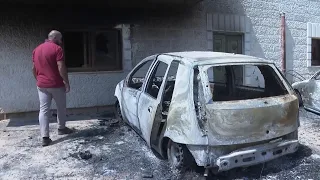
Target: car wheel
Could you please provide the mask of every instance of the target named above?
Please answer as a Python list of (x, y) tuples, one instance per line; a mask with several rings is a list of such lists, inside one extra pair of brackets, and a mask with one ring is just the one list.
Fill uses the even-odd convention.
[(195, 165), (195, 162), (193, 157), (185, 145), (183, 144), (176, 143), (170, 140), (169, 140), (167, 148), (167, 152), (168, 160), (170, 164), (172, 169), (180, 171)]
[(115, 109), (116, 119), (121, 120), (123, 119), (122, 116), (120, 105), (118, 100), (115, 104)]
[(303, 105), (303, 103), (301, 95), (299, 91), (295, 89), (295, 92), (298, 98), (299, 103), (299, 107), (302, 107)]

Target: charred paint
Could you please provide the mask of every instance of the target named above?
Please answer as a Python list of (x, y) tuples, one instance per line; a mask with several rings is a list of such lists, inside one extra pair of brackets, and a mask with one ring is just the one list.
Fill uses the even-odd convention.
[[(287, 95), (286, 98), (281, 97), (277, 97), (240, 101), (232, 102), (219, 102), (207, 105), (208, 119), (208, 127), (209, 145), (229, 145), (241, 143), (248, 143), (257, 141), (261, 141), (284, 135), (295, 131), (298, 126), (297, 116), (298, 117), (298, 104), (296, 97), (293, 95)], [(264, 104), (267, 100), (268, 104)]]
[[(242, 145), (248, 148), (252, 145), (258, 145), (262, 146), (270, 140), (285, 136), (289, 134), (297, 131), (299, 107), (297, 98), (294, 94), (291, 87), (276, 70), (274, 64), (253, 57), (233, 55), (228, 54), (207, 52), (206, 53), (194, 52), (186, 52), (184, 53), (170, 53), (162, 56), (169, 56), (174, 58), (166, 58), (168, 62), (178, 58), (181, 62), (178, 69), (171, 101), (166, 121), (165, 131), (162, 137), (166, 137), (177, 143), (186, 144), (192, 154), (199, 165), (212, 164), (220, 156), (224, 155), (232, 150), (236, 150)], [(200, 66), (218, 66), (231, 65), (234, 64), (251, 64), (268, 65), (273, 68), (288, 92), (284, 95), (233, 101), (212, 101), (212, 93), (205, 79), (207, 78)], [(147, 117), (140, 117), (139, 120), (144, 122), (149, 127), (141, 131), (148, 131), (148, 133), (143, 133), (147, 139), (151, 136), (150, 131), (152, 126), (149, 122)], [(194, 67), (199, 65), (199, 75), (194, 79)], [(235, 63), (231, 56), (236, 56), (240, 60)], [(208, 56), (205, 61), (201, 62), (201, 56)], [(145, 105), (147, 102), (140, 101), (139, 107)], [(158, 116), (162, 113), (157, 113), (156, 121), (161, 121)], [(137, 104), (131, 104), (133, 107)], [(140, 114), (144, 113), (137, 111)]]

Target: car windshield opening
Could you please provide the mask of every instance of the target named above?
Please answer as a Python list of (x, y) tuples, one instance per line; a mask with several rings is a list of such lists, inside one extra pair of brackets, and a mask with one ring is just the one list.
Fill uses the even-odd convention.
[(269, 65), (256, 65), (246, 64), (244, 65), (237, 65), (215, 66), (209, 67), (206, 71), (208, 79), (208, 87), (213, 101), (228, 101), (241, 100), (261, 98), (285, 95), (289, 93), (280, 78), (273, 68)]

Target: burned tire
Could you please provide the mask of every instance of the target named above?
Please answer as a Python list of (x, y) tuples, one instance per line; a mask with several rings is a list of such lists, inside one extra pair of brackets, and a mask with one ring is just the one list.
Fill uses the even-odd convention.
[(299, 91), (295, 89), (296, 90), (294, 90), (298, 98), (299, 103), (299, 107), (302, 107), (303, 105), (303, 101), (301, 95)]
[(185, 145), (183, 144), (176, 143), (170, 140), (168, 141), (167, 152), (168, 160), (172, 169), (175, 170), (181, 171), (194, 166), (195, 165), (195, 161), (193, 157)]

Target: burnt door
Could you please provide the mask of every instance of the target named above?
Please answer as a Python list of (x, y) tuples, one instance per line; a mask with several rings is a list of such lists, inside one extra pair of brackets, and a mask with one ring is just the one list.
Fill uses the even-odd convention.
[(169, 65), (165, 62), (160, 60), (158, 56), (158, 60), (157, 63), (146, 81), (146, 87), (143, 93), (140, 95), (138, 105), (138, 119), (139, 119), (142, 136), (145, 140), (147, 142), (148, 146), (151, 146), (151, 139), (152, 129), (154, 121), (158, 121), (154, 119), (161, 118), (161, 113), (159, 116), (159, 107), (161, 100), (163, 92), (165, 79)]

